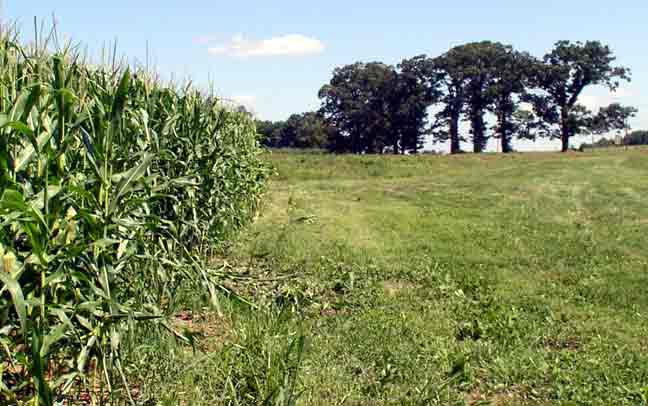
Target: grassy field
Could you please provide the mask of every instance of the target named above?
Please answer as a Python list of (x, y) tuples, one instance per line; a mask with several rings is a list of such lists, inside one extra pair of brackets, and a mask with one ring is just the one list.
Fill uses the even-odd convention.
[[(275, 307), (285, 310), (261, 321), (236, 310), (227, 318), (233, 341), (248, 349), (252, 341), (269, 365), (244, 367), (251, 373), (274, 377), (273, 368), (284, 368), (283, 383), (294, 378), (291, 357), (302, 356), (295, 386), (301, 405), (435, 404), (644, 404), (648, 386), (648, 150), (607, 150), (588, 153), (393, 157), (389, 156), (340, 156), (273, 152), (267, 156), (277, 170), (260, 217), (231, 250), (230, 256), (261, 273), (290, 276), (276, 285)], [(224, 366), (222, 355), (218, 363), (202, 363), (184, 376), (182, 383), (207, 385)], [(290, 348), (301, 335), (305, 336), (305, 348), (295, 356)]]

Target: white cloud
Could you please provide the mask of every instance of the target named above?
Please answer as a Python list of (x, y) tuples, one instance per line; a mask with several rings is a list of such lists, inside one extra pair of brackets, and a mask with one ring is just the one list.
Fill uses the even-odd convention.
[(591, 110), (597, 111), (601, 107), (607, 106), (612, 103), (633, 104), (627, 99), (632, 99), (634, 96), (634, 92), (628, 88), (620, 88), (613, 92), (591, 93), (583, 94), (579, 96), (578, 102)]
[(258, 100), (256, 96), (252, 95), (235, 95), (231, 97), (232, 101), (233, 101), (244, 107), (249, 110), (254, 110), (254, 108)]
[(241, 107), (245, 108), (245, 110), (251, 113), (256, 116), (256, 109), (258, 102), (258, 98), (253, 95), (234, 95), (230, 96), (224, 96), (220, 98), (220, 103), (224, 106), (231, 109), (237, 109)]
[(208, 48), (209, 53), (215, 55), (231, 55), (239, 57), (289, 56), (296, 56), (309, 55), (321, 53), (324, 49), (324, 45), (320, 40), (308, 37), (298, 34), (290, 34), (262, 40), (249, 40), (240, 35), (234, 36), (228, 43)]

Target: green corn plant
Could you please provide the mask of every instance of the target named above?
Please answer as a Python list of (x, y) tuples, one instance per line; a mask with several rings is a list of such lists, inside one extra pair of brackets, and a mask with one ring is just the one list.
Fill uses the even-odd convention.
[(0, 35), (0, 248), (3, 263), (0, 272), (0, 371), (2, 375), (0, 401), (53, 405), (101, 386), (95, 401), (103, 401), (105, 394), (121, 393), (134, 404), (122, 353), (124, 340), (132, 340), (144, 322), (186, 340), (165, 321), (174, 309), (174, 293), (182, 286), (190, 286), (215, 305), (227, 274), (208, 265), (211, 253), (251, 219), (260, 201), (268, 171), (259, 158), (260, 150), (251, 118), (220, 106), (218, 101), (188, 87), (180, 89), (160, 83), (145, 71), (135, 71), (117, 64), (93, 67), (71, 46), (54, 47), (47, 40), (23, 47), (15, 33), (5, 32)]

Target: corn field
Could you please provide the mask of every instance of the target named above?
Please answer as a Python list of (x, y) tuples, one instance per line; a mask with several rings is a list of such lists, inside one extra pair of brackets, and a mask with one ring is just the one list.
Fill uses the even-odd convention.
[(213, 301), (220, 293), (223, 271), (210, 267), (207, 257), (255, 215), (268, 171), (259, 158), (261, 152), (252, 120), (245, 114), (224, 107), (216, 100), (189, 86), (181, 88), (163, 84), (143, 69), (131, 69), (116, 62), (91, 65), (74, 46), (57, 44), (55, 33), (25, 46), (15, 32), (4, 32), (0, 40), (0, 188), (0, 319), (0, 404), (58, 405), (87, 389), (101, 384), (106, 394), (119, 387), (125, 399), (133, 401), (122, 355), (123, 344), (143, 323), (185, 340), (167, 321), (179, 288), (188, 286)]

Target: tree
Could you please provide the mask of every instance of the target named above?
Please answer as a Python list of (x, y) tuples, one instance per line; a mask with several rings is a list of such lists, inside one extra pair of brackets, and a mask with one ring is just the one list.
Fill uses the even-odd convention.
[(463, 75), (466, 79), (465, 88), (466, 113), (470, 122), (473, 145), (473, 152), (480, 153), (485, 149), (488, 141), (484, 116), (488, 107), (493, 102), (493, 94), (490, 90), (494, 84), (495, 72), (495, 62), (506, 50), (506, 46), (488, 41), (471, 43), (455, 48), (455, 52), (461, 54)]
[(257, 131), (261, 137), (261, 143), (265, 146), (272, 148), (323, 148), (327, 147), (330, 141), (334, 136), (334, 131), (325, 121), (320, 115), (315, 112), (308, 112), (300, 114), (294, 114), (289, 117), (287, 121), (280, 121), (276, 122), (268, 121), (256, 121)]
[(638, 130), (632, 132), (624, 137), (624, 145), (648, 145), (648, 131), (642, 130)]
[(347, 145), (352, 153), (374, 152), (383, 152), (385, 145), (392, 143), (388, 135), (390, 130), (389, 123), (384, 119), (388, 110), (388, 92), (395, 73), (393, 67), (378, 62), (368, 63), (360, 62), (335, 69), (330, 83), (322, 87), (319, 92), (319, 97), (322, 101), (320, 112), (339, 132), (338, 137), (347, 137), (348, 141), (342, 143), (337, 140), (336, 145)]
[(339, 131), (336, 144), (346, 146), (345, 150), (355, 153), (362, 153), (362, 137), (365, 131), (362, 122), (363, 97), (362, 90), (357, 84), (360, 79), (360, 72), (363, 68), (362, 62), (334, 69), (330, 83), (322, 87), (319, 91), (318, 96), (322, 101), (320, 111), (327, 121), (337, 127)]
[(520, 139), (535, 141), (540, 137), (544, 136), (547, 130), (545, 123), (535, 115), (533, 111), (525, 109), (516, 109), (509, 120), (507, 120), (507, 127), (511, 134), (515, 134), (519, 140)]
[[(570, 110), (564, 122), (565, 129), (568, 139), (578, 135), (584, 135), (591, 134), (594, 130), (594, 118), (591, 111), (588, 108), (581, 104), (575, 104)], [(564, 132), (560, 133), (564, 135)]]
[(628, 121), (631, 118), (635, 116), (638, 111), (636, 108), (628, 106), (623, 106), (618, 103), (613, 103), (606, 107), (601, 108), (596, 116), (592, 120), (592, 130), (594, 133), (601, 134), (616, 130), (629, 130), (630, 128)]
[(286, 123), (282, 121), (272, 122), (274, 121), (256, 120), (256, 126), (257, 132), (260, 136), (260, 140), (261, 144), (267, 147), (272, 148), (278, 148), (282, 147), (282, 130)]
[(444, 73), (444, 101), (445, 107), (437, 116), (437, 124), (449, 126), (449, 132), (437, 132), (437, 139), (451, 138), (451, 153), (459, 152), (459, 143), (458, 126), (461, 114), (465, 113), (470, 122), (473, 145), (473, 151), (478, 153), (484, 150), (488, 140), (485, 115), (488, 110), (494, 112), (498, 118), (498, 130), (506, 152), (511, 151), (510, 142), (512, 131), (510, 123), (511, 117), (517, 106), (512, 95), (524, 92), (530, 56), (516, 52), (509, 46), (489, 41), (481, 41), (462, 45), (453, 48), (445, 54), (436, 59), (438, 69)]
[(315, 112), (308, 112), (300, 115), (293, 115), (287, 122), (287, 126), (293, 126), (295, 134), (293, 148), (323, 148), (327, 146), (332, 135), (333, 129), (329, 127), (321, 115)]
[(372, 153), (383, 153), (387, 147), (392, 147), (394, 154), (399, 152), (399, 136), (394, 118), (395, 114), (397, 99), (395, 98), (398, 76), (394, 67), (382, 63), (374, 62), (366, 65), (362, 83), (366, 95), (365, 116), (367, 133), (365, 137), (365, 152)]
[(533, 103), (536, 113), (545, 120), (559, 128), (558, 136), (562, 143), (562, 151), (568, 151), (570, 138), (579, 132), (573, 125), (578, 125), (582, 110), (577, 104), (579, 96), (586, 87), (592, 85), (604, 85), (612, 91), (617, 89), (621, 80), (630, 81), (630, 73), (627, 68), (611, 66), (616, 59), (609, 47), (597, 41), (578, 42), (558, 41), (551, 52), (545, 55), (542, 63), (535, 66), (533, 78), (535, 84), (543, 93), (532, 94), (527, 100)]
[(427, 126), (428, 108), (440, 98), (441, 94), (439, 87), (441, 76), (435, 67), (433, 61), (424, 55), (420, 55), (410, 59), (403, 60), (398, 66), (397, 81), (394, 91), (394, 98), (391, 103), (395, 108), (393, 119), (393, 128), (397, 131), (402, 154), (406, 151), (417, 153), (422, 146)]
[(340, 151), (349, 151), (353, 153), (380, 153), (390, 151), (396, 154), (409, 151), (417, 152), (422, 145), (425, 132), (427, 109), (437, 96), (436, 83), (432, 76), (433, 67), (427, 58), (420, 56), (401, 62), (398, 71), (392, 66), (377, 62), (369, 63), (358, 63), (335, 69), (331, 82), (320, 89), (319, 96), (322, 101), (321, 113), (338, 132), (332, 145)]
[[(492, 62), (493, 67), (492, 80), (488, 90), (492, 103), (488, 108), (496, 117), (497, 123), (494, 129), (501, 143), (501, 152), (508, 153), (513, 151), (511, 143), (513, 136), (521, 130), (526, 131), (526, 135), (522, 135), (523, 139), (527, 137), (536, 118), (529, 111), (519, 110), (519, 99), (516, 95), (525, 95), (530, 76), (537, 62), (531, 55), (514, 50), (512, 47), (494, 43), (494, 56)], [(515, 115), (519, 111), (517, 119), (523, 119), (516, 121)]]
[(561, 137), (566, 132), (568, 139), (578, 135), (597, 134), (604, 134), (616, 130), (628, 129), (627, 120), (635, 115), (638, 110), (633, 107), (626, 107), (616, 103), (605, 107), (601, 107), (596, 115), (586, 107), (580, 104), (576, 104), (570, 110), (568, 115), (564, 121), (566, 128), (560, 131), (550, 124), (554, 121), (545, 121), (535, 122), (531, 124), (541, 136), (546, 136), (556, 138)]
[[(436, 141), (445, 141), (450, 140), (450, 154), (462, 153), (460, 143), (462, 140), (459, 134), (459, 121), (466, 102), (466, 91), (465, 87), (467, 79), (465, 69), (466, 63), (460, 48), (458, 47), (450, 50), (446, 53), (434, 59), (434, 66), (440, 77), (442, 93), (440, 100), (445, 107), (435, 115), (436, 120), (433, 126), (434, 132), (434, 137)], [(447, 130), (443, 130), (444, 126)]]

